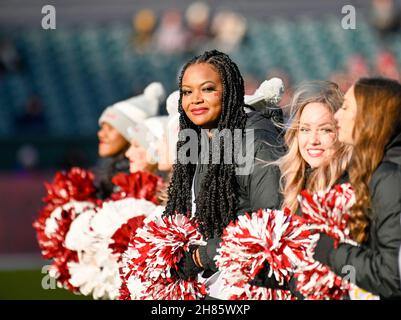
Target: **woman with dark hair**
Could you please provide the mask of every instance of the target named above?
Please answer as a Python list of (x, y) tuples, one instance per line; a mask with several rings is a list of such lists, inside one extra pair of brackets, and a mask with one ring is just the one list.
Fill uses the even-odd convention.
[[(177, 158), (168, 192), (168, 200), (165, 215), (179, 213), (194, 217), (199, 226), (199, 230), (207, 241), (207, 245), (192, 248), (188, 254), (181, 259), (178, 272), (180, 277), (185, 279), (197, 277), (203, 270), (202, 277), (209, 279), (209, 294), (213, 291), (210, 286), (218, 277), (209, 278), (217, 269), (213, 259), (224, 228), (241, 213), (254, 211), (260, 208), (279, 208), (281, 200), (279, 192), (279, 183), (280, 173), (277, 166), (264, 167), (265, 162), (275, 161), (281, 154), (281, 143), (278, 130), (270, 120), (244, 103), (244, 82), (237, 65), (225, 54), (214, 49), (194, 58), (183, 67), (179, 80), (180, 96), (179, 100), (180, 126), (180, 134), (190, 131), (196, 133), (196, 145), (199, 151), (194, 161), (187, 163), (181, 158), (187, 155), (183, 150), (188, 146), (188, 141), (179, 140), (177, 144)], [(254, 150), (246, 155), (251, 159), (251, 170), (238, 170), (241, 166), (238, 148), (240, 144)], [(238, 130), (241, 134), (239, 141), (232, 144), (221, 143), (219, 134), (224, 131), (233, 137)], [(218, 137), (217, 147), (205, 148), (204, 142), (213, 140)], [(220, 162), (212, 161), (216, 155), (220, 157)]]
[(115, 190), (116, 186), (112, 183), (112, 179), (116, 174), (121, 172), (128, 174), (130, 166), (129, 160), (124, 156), (130, 145), (132, 133), (144, 131), (142, 124), (145, 119), (156, 115), (160, 104), (165, 96), (164, 88), (161, 83), (153, 82), (147, 86), (142, 94), (123, 101), (118, 102), (105, 109), (99, 119), (99, 124), (100, 128), (97, 135), (99, 140), (98, 153), (101, 158), (101, 161), (95, 170), (96, 176), (97, 197), (101, 199), (107, 199)]
[(335, 117), (338, 126), (339, 136), (339, 141), (352, 146), (353, 152), (350, 164), (348, 168), (349, 180), (355, 191), (356, 203), (352, 208), (349, 226), (353, 240), (357, 241), (359, 245), (341, 244), (335, 249), (332, 239), (326, 235), (322, 234), (315, 250), (315, 259), (327, 265), (338, 275), (343, 276), (344, 267), (349, 266), (354, 268), (355, 284), (359, 287), (385, 299), (401, 299), (400, 276), (398, 268), (398, 254), (401, 243), (401, 227), (400, 222), (401, 206), (401, 85), (397, 81), (381, 78), (363, 78), (356, 82), (347, 92), (341, 109), (336, 112)]

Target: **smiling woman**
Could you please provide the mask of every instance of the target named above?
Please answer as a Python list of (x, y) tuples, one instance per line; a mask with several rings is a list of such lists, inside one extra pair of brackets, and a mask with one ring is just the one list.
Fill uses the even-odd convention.
[(282, 191), (284, 195), (283, 207), (289, 208), (294, 212), (298, 210), (297, 196), (304, 188), (312, 192), (325, 189), (332, 186), (342, 175), (345, 171), (351, 155), (351, 148), (338, 142), (336, 124), (333, 114), (341, 107), (343, 100), (343, 95), (336, 84), (328, 81), (314, 81), (316, 82), (305, 83), (297, 89), (291, 103), (291, 117), (289, 127), (285, 135), (285, 139), (289, 152), (278, 161), (282, 174)]
[[(221, 240), (222, 230), (241, 213), (255, 211), (260, 208), (279, 208), (281, 199), (279, 192), (279, 171), (277, 166), (264, 167), (264, 162), (274, 162), (282, 153), (279, 131), (270, 120), (261, 113), (253, 110), (246, 113), (245, 108), (253, 108), (244, 104), (244, 82), (237, 65), (225, 54), (214, 49), (194, 58), (185, 65), (181, 73), (179, 85), (180, 89), (179, 111), (180, 115), (180, 130), (193, 130), (200, 148), (196, 163), (181, 163), (179, 158), (174, 168), (168, 195), (168, 200), (165, 215), (173, 215), (178, 212), (195, 218), (201, 233), (207, 241), (207, 245), (193, 248), (179, 262), (179, 276), (184, 279), (194, 278), (202, 274), (201, 280), (206, 282), (210, 295), (215, 297), (221, 284), (214, 259)], [(219, 140), (217, 148), (210, 150), (203, 149), (203, 133), (205, 129), (209, 132), (207, 138), (211, 139), (224, 130), (233, 134), (236, 129), (241, 132), (240, 141), (244, 146), (248, 141), (245, 129), (253, 132), (253, 139), (248, 143), (253, 145), (254, 152), (250, 154), (253, 170), (243, 175), (236, 174), (237, 162), (235, 155), (235, 143), (230, 145), (230, 161), (226, 161), (227, 147)], [(224, 161), (217, 163), (209, 161), (205, 165), (200, 159), (211, 159), (216, 151)], [(186, 141), (180, 140), (177, 145), (177, 153), (185, 145)]]
[[(291, 116), (285, 136), (285, 141), (288, 148), (287, 153), (276, 162), (281, 170), (281, 190), (284, 196), (284, 200), (282, 206), (283, 210), (290, 209), (292, 213), (301, 214), (299, 206), (298, 197), (302, 190), (306, 190), (312, 193), (331, 188), (336, 184), (345, 182), (346, 176), (345, 172), (351, 156), (352, 148), (338, 141), (336, 125), (334, 118), (335, 112), (340, 109), (343, 101), (343, 94), (335, 83), (327, 81), (314, 81), (303, 84), (297, 89), (291, 102)], [(258, 286), (270, 288), (277, 288), (277, 283), (272, 281), (267, 275), (270, 269), (265, 267), (257, 275), (254, 281)], [(288, 284), (292, 293), (299, 298), (304, 298), (293, 287), (295, 283), (295, 276)], [(326, 249), (322, 244), (322, 252)]]
[(401, 206), (401, 85), (398, 81), (382, 78), (361, 78), (346, 93), (346, 98), (342, 107), (335, 115), (338, 124), (340, 141), (352, 145), (353, 153), (351, 161), (348, 168), (349, 180), (355, 191), (356, 202), (351, 209), (350, 217), (347, 222), (352, 236), (360, 245), (342, 244), (336, 248), (332, 244), (318, 260), (327, 265), (339, 276), (346, 266), (352, 266), (356, 269), (354, 282), (357, 286), (374, 294), (379, 295), (381, 299), (401, 299), (400, 278), (401, 278), (398, 266), (398, 256), (401, 244), (401, 227), (400, 222)]
[(300, 153), (304, 160), (308, 163), (311, 168), (316, 168), (329, 162), (336, 150), (336, 130), (333, 117), (333, 114), (325, 104), (317, 102), (313, 102), (306, 105), (303, 110), (299, 121), (298, 140)]
[(222, 84), (218, 72), (211, 64), (201, 63), (190, 66), (184, 76), (182, 82), (182, 105), (185, 112), (189, 119), (196, 125), (206, 129), (211, 129), (217, 127), (217, 123), (222, 111), (221, 101), (222, 97)]
[(127, 149), (129, 144), (127, 140), (120, 134), (118, 130), (108, 123), (107, 122), (103, 122), (98, 132), (99, 143), (98, 148), (98, 152), (100, 157), (113, 157), (119, 154), (123, 151)]

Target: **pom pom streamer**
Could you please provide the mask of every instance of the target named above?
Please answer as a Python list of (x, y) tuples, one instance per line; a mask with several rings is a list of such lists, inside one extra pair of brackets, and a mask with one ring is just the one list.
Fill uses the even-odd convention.
[[(355, 195), (350, 183), (345, 183), (326, 190), (311, 194), (306, 191), (301, 192), (299, 200), (303, 216), (305, 220), (316, 233), (323, 232), (327, 234), (335, 240), (335, 247), (340, 243), (347, 243), (353, 245), (358, 244), (350, 238), (350, 233), (347, 226), (347, 222), (350, 216), (350, 209), (355, 203)], [(343, 299), (348, 296), (350, 290), (355, 290), (357, 287), (334, 273), (329, 267), (318, 262), (313, 259), (313, 252), (308, 252), (305, 260), (309, 264), (300, 266), (297, 270), (295, 276), (297, 280), (297, 290), (307, 299), (313, 300), (334, 299)]]
[(350, 184), (346, 182), (345, 184), (337, 185), (330, 189), (317, 192), (312, 195), (306, 191), (302, 191), (300, 196), (298, 197), (303, 216), (306, 222), (313, 225), (317, 232), (324, 232), (335, 239), (339, 242), (355, 245), (358, 244), (350, 239), (350, 233), (347, 224), (350, 214), (350, 209), (355, 203), (355, 194)]
[(68, 172), (57, 172), (52, 183), (45, 183), (47, 195), (43, 199), (45, 206), (41, 211), (38, 218), (34, 221), (33, 226), (37, 233), (38, 242), (43, 258), (53, 260), (49, 270), (49, 274), (57, 279), (57, 282), (60, 287), (65, 287), (73, 291), (77, 289), (69, 282), (70, 276), (67, 264), (72, 261), (77, 261), (78, 257), (76, 252), (65, 247), (65, 238), (69, 231), (71, 224), (81, 213), (86, 211), (95, 207), (96, 200), (94, 195), (95, 189), (93, 184), (94, 178), (93, 173), (77, 168), (73, 168)]
[(292, 299), (291, 295), (288, 291), (263, 288), (249, 285), (248, 282), (254, 278), (267, 262), (270, 267), (269, 277), (274, 277), (281, 284), (288, 280), (294, 266), (302, 264), (307, 252), (311, 251), (314, 237), (300, 217), (293, 215), (287, 210), (282, 211), (269, 209), (263, 210), (261, 209), (251, 215), (247, 214), (240, 216), (236, 222), (231, 222), (224, 231), (219, 254), (216, 258), (216, 263), (222, 273), (223, 278), (226, 284), (221, 293), (221, 297), (225, 299)]
[(78, 262), (72, 262), (68, 265), (70, 269), (71, 277), (71, 283), (78, 287), (81, 293), (85, 295), (93, 294), (94, 299), (117, 299), (120, 295), (119, 290), (122, 284), (119, 271), (121, 264), (121, 255), (127, 248), (130, 234), (134, 234), (138, 226), (142, 226), (144, 218), (148, 215), (157, 215), (163, 213), (164, 207), (157, 206), (151, 202), (143, 199), (138, 199), (129, 198), (116, 201), (106, 201), (101, 208), (91, 212), (86, 212), (79, 217), (72, 223), (71, 228), (66, 240), (67, 247), (78, 252)]
[(112, 182), (120, 189), (111, 195), (112, 200), (119, 200), (123, 199), (128, 198), (144, 199), (150, 201), (156, 205), (160, 203), (157, 194), (163, 189), (164, 185), (162, 178), (147, 172), (141, 171), (137, 171), (137, 172), (129, 174), (120, 173), (113, 177)]
[[(168, 217), (154, 216), (150, 219), (145, 220), (145, 224), (142, 228), (138, 229), (136, 235), (132, 238), (127, 251), (124, 255), (123, 259), (124, 263), (121, 273), (125, 283), (123, 292), (127, 287), (130, 292), (130, 299), (160, 299), (185, 300), (200, 299), (207, 293), (204, 285), (195, 280), (184, 280), (178, 279), (174, 270), (177, 264), (191, 245), (204, 245), (205, 243), (192, 220), (183, 215), (178, 214)], [(138, 282), (142, 284), (137, 286)]]

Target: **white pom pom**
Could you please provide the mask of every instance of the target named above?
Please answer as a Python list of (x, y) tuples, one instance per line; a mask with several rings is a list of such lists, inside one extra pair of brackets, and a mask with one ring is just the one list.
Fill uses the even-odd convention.
[(253, 95), (245, 95), (244, 98), (245, 103), (252, 106), (258, 110), (263, 110), (268, 107), (277, 105), (280, 101), (284, 90), (284, 85), (282, 80), (278, 78), (271, 78), (273, 79), (263, 81)]
[(165, 91), (161, 83), (159, 82), (153, 82), (147, 86), (144, 91), (144, 95), (148, 98), (153, 99), (159, 100), (158, 101), (160, 104), (165, 97)]
[(265, 101), (268, 101), (273, 99), (277, 103), (281, 97), (284, 91), (284, 86), (283, 81), (279, 78), (276, 78), (276, 77), (269, 80), (265, 80), (259, 87), (256, 91), (255, 94), (259, 94), (263, 96)]
[(179, 91), (177, 90), (176, 90), (169, 95), (166, 101), (166, 108), (169, 115), (172, 116), (178, 114), (179, 95)]

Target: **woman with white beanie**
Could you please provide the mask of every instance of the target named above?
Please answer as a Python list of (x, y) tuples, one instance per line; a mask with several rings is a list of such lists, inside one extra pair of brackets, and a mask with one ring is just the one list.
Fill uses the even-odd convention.
[(129, 162), (124, 155), (130, 145), (132, 132), (137, 132), (142, 130), (143, 123), (146, 119), (156, 115), (160, 104), (165, 97), (165, 92), (161, 83), (153, 82), (147, 86), (142, 94), (123, 101), (118, 102), (105, 109), (99, 119), (100, 128), (98, 132), (99, 143), (98, 152), (100, 157), (104, 158), (96, 170), (96, 184), (98, 197), (102, 199), (108, 198), (113, 191), (114, 186), (111, 182), (111, 178), (119, 172), (129, 173)]
[(129, 168), (131, 173), (143, 171), (157, 175), (162, 177), (165, 181), (169, 181), (169, 173), (174, 162), (174, 152), (178, 138), (179, 123), (178, 120), (178, 90), (169, 95), (166, 101), (167, 116), (156, 116), (148, 118), (135, 128), (128, 130), (130, 146), (125, 153), (129, 161)]

